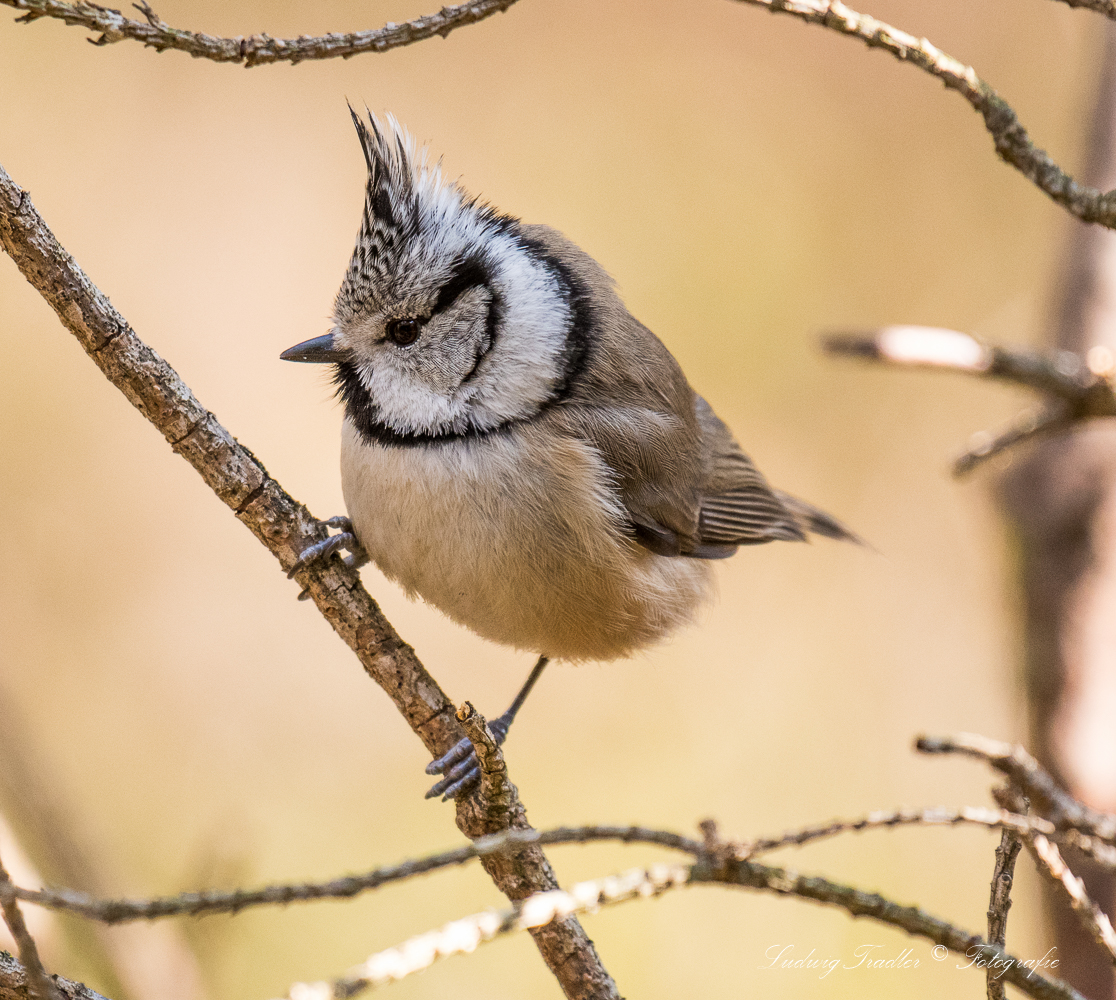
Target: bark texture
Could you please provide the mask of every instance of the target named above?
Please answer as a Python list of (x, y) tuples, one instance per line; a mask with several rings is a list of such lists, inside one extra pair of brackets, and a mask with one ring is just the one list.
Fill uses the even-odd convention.
[[(56, 240), (27, 195), (0, 166), (0, 244), (105, 375), (164, 436), (174, 451), (187, 460), (216, 494), (288, 570), (304, 548), (325, 536), (325, 528), (272, 478), (251, 451), (239, 443), (199, 401), (170, 365), (144, 343)], [(432, 755), (441, 756), (465, 735), (454, 716), (454, 706), (361, 584), (358, 575), (334, 558), (327, 563), (299, 571), (297, 577), (327, 620), (357, 656), (366, 672), (384, 689)], [(577, 918), (571, 917), (531, 932), (544, 959), (569, 998), (618, 998), (619, 994)], [(484, 866), (500, 889), (513, 901), (557, 886), (557, 880), (541, 848), (533, 844), (511, 858), (487, 858)], [(475, 794), (458, 802), (457, 825), (471, 840), (488, 832), (484, 808)], [(509, 810), (511, 829), (529, 829), (525, 809), (516, 794)]]

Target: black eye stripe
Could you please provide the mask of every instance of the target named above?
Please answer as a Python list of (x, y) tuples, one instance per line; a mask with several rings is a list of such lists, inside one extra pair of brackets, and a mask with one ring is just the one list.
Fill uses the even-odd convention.
[(436, 315), (448, 308), (465, 292), (475, 287), (487, 286), (489, 275), (481, 262), (475, 259), (467, 259), (456, 266), (454, 272), (442, 287), (431, 311), (431, 316)]

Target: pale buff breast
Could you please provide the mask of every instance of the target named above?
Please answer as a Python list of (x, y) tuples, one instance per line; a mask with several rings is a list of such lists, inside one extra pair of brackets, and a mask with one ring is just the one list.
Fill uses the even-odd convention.
[(704, 561), (653, 555), (624, 534), (625, 513), (609, 483), (608, 471), (594, 448), (582, 441), (542, 434), (534, 424), (490, 437), (422, 447), (399, 448), (365, 443), (348, 419), (343, 427), (341, 466), (344, 497), (356, 534), (372, 559), (387, 576), (485, 638), (525, 650), (573, 660), (617, 658), (657, 641), (691, 619), (710, 588), (710, 569)]

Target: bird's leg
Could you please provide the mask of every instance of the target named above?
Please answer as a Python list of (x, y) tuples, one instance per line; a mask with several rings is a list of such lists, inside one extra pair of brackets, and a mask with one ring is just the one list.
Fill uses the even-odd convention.
[[(432, 761), (426, 768), (426, 774), (442, 774), (442, 778), (426, 792), (425, 798), (442, 796), (443, 801), (455, 798), (478, 781), (480, 776), (479, 765), (471, 742), (465, 737), (443, 756)], [(488, 723), (498, 745), (503, 743), (515, 717), (548, 663), (550, 658), (542, 654), (509, 708), (498, 718)]]
[[(355, 569), (369, 562), (369, 557), (361, 545), (354, 532), (351, 520), (345, 516), (335, 516), (321, 522), (328, 529), (338, 530), (338, 533), (308, 547), (302, 552), (288, 573), (288, 578), (292, 578), (297, 572), (314, 562), (327, 559), (334, 553), (343, 549), (350, 553), (341, 559), (349, 567)], [(301, 601), (308, 596), (308, 590), (298, 596)]]

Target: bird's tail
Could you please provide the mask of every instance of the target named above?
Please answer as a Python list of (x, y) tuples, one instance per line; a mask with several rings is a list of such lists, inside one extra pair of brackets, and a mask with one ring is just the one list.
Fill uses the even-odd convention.
[(866, 545), (863, 539), (851, 531), (829, 514), (798, 498), (774, 489), (775, 494), (803, 530), (834, 539), (849, 541), (859, 545)]

